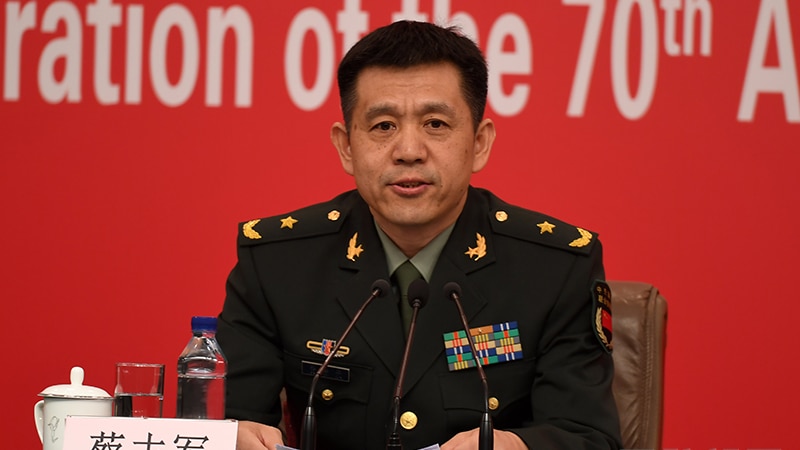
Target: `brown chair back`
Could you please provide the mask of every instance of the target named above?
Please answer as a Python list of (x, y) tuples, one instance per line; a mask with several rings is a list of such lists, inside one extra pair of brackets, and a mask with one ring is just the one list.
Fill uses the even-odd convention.
[(666, 341), (667, 302), (659, 293), (658, 289), (648, 283), (625, 281), (609, 281), (612, 297), (613, 356), (615, 366), (615, 374), (612, 388), (619, 412), (623, 447), (627, 449), (661, 449), (663, 410), (664, 360)]

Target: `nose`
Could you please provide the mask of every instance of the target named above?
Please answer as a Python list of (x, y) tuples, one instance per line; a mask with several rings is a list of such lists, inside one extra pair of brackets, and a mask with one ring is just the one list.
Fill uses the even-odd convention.
[(412, 127), (407, 127), (397, 134), (397, 138), (394, 143), (392, 156), (396, 164), (410, 164), (421, 163), (425, 161), (427, 157), (427, 149), (425, 141), (421, 131), (417, 130)]

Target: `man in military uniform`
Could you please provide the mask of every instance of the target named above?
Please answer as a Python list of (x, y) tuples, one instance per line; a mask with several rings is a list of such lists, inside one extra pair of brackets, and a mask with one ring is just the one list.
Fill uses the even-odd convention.
[(445, 450), (478, 449), (478, 427), (485, 404), (474, 356), (465, 341), (457, 308), (442, 287), (452, 281), (461, 287), (461, 301), (488, 380), (495, 449), (607, 449), (620, 447), (618, 418), (611, 390), (613, 373), (608, 297), (600, 245), (595, 234), (544, 215), (507, 204), (488, 191), (470, 187), (470, 176), (486, 165), (495, 136), (494, 123), (483, 118), (487, 89), (486, 62), (475, 44), (455, 31), (424, 23), (400, 22), (372, 31), (349, 51), (340, 64), (338, 76), (344, 123), (334, 123), (330, 133), (345, 171), (354, 177), (356, 188), (324, 203), (241, 225), (238, 261), (229, 278), (217, 335), (229, 362), (227, 416), (239, 419), (238, 450), (272, 449), (284, 439), (276, 427), (283, 416), (279, 393), (285, 388), (289, 428), (299, 430), (313, 375), (366, 299), (376, 279), (392, 280), (395, 291), (370, 303), (314, 391), (318, 449), (384, 449), (391, 429), (392, 399), (406, 341), (403, 303), (398, 300), (407, 285), (398, 272), (408, 270), (429, 282), (430, 300), (419, 312), (401, 399), (399, 436), (405, 448), (413, 450), (439, 443)]

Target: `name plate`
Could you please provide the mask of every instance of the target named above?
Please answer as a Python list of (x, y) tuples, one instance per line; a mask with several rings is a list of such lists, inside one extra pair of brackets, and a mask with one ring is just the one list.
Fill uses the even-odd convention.
[(124, 450), (235, 450), (238, 422), (234, 420), (210, 420), (151, 418), (101, 417), (68, 416), (65, 422), (63, 450), (84, 450), (101, 449)]
[[(284, 446), (279, 444), (276, 445), (276, 450), (298, 450), (291, 447)], [(435, 444), (433, 445), (419, 450), (439, 450), (440, 448), (439, 444)]]

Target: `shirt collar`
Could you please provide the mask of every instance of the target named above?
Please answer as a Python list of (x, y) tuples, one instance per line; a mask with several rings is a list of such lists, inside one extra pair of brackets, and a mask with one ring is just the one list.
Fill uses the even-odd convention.
[[(442, 251), (454, 228), (455, 222), (439, 234), (413, 257), (409, 259), (426, 281), (430, 282), (434, 268)], [(396, 269), (408, 259), (405, 255), (380, 227), (375, 223), (376, 230), (383, 246), (389, 274), (393, 274)]]

